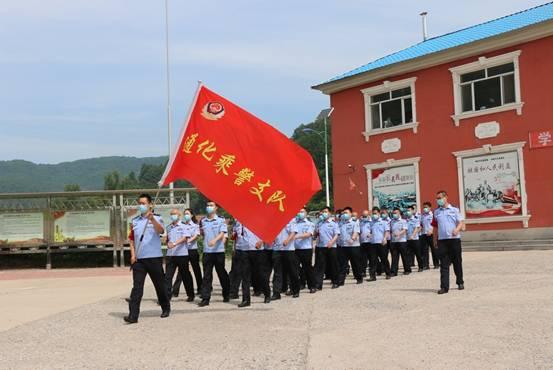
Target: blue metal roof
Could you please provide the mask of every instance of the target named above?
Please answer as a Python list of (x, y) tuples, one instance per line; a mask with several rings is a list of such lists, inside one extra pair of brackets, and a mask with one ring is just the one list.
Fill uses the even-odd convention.
[(542, 5), (480, 24), (429, 39), (405, 49), (376, 60), (343, 74), (333, 78), (326, 82), (331, 82), (380, 68), (449, 49), (519, 29), (545, 21), (553, 19), (553, 2)]

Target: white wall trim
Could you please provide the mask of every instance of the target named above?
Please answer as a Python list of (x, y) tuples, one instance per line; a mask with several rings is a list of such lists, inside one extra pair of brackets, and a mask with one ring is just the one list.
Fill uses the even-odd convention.
[[(531, 216), (528, 214), (527, 203), (527, 195), (525, 181), (525, 176), (523, 154), (523, 149), (526, 143), (525, 141), (518, 142), (494, 146), (487, 144), (479, 148), (455, 152), (451, 153), (456, 157), (458, 178), (459, 204), (461, 212), (467, 224), (477, 224), (503, 222), (512, 222), (521, 221), (524, 228), (528, 228), (528, 222)], [(520, 189), (522, 197), (522, 215), (494, 217), (474, 219), (467, 219), (465, 212), (465, 202), (462, 159), (468, 157), (505, 152), (512, 152), (517, 151), (519, 169), (520, 183)]]
[(389, 159), (384, 162), (369, 164), (364, 165), (367, 175), (368, 193), (368, 209), (371, 210), (373, 205), (372, 204), (373, 200), (372, 183), (372, 171), (375, 169), (382, 169), (405, 166), (408, 165), (413, 165), (415, 174), (415, 181), (417, 204), (417, 209), (420, 210), (421, 204), (420, 194), (419, 165), (420, 161), (420, 157), (414, 157), (410, 158), (397, 160), (393, 159)]
[[(488, 58), (484, 56), (479, 57), (476, 61), (458, 66), (449, 69), (452, 74), (454, 103), (454, 113), (451, 117), (456, 127), (459, 126), (460, 120), (490, 114), (511, 110), (516, 110), (518, 115), (522, 115), (522, 108), (524, 104), (522, 101), (520, 87), (520, 78), (519, 57), (521, 54), (521, 50), (515, 51)], [(503, 64), (510, 63), (511, 61), (514, 65), (515, 101), (514, 103), (507, 104), (497, 107), (482, 110), (466, 112), (462, 112), (462, 105), (460, 81), (460, 76), (463, 74)]]
[[(362, 133), (367, 143), (369, 140), (370, 136), (386, 133), (409, 129), (413, 129), (413, 133), (417, 133), (419, 124), (417, 120), (416, 109), (416, 98), (415, 83), (418, 77), (413, 77), (392, 82), (388, 81), (385, 81), (381, 84), (360, 90), (364, 98), (365, 122), (365, 129)], [(404, 124), (397, 126), (388, 128), (372, 129), (371, 100), (371, 96), (372, 96), (405, 87), (411, 87), (412, 115), (413, 123)]]

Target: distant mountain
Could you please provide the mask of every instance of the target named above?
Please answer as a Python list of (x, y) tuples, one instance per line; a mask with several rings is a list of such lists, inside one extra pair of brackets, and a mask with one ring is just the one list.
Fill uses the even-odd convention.
[(0, 192), (36, 192), (63, 191), (66, 184), (78, 184), (81, 190), (103, 190), (104, 182), (104, 176), (111, 171), (117, 171), (124, 176), (133, 171), (137, 174), (143, 164), (161, 165), (167, 160), (167, 156), (138, 158), (134, 157), (112, 156), (86, 159), (56, 164), (37, 164), (22, 160), (0, 161)]

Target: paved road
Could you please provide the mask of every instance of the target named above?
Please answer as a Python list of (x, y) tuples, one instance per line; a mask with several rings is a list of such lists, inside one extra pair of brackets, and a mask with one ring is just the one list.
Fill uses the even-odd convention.
[[(0, 357), (0, 368), (95, 368), (286, 369), (471, 369), (475, 368), (512, 369), (553, 368), (553, 251), (475, 253), (464, 253), (466, 290), (452, 290), (445, 296), (436, 296), (439, 274), (433, 270), (357, 286), (351, 281), (338, 290), (325, 289), (314, 295), (305, 294), (298, 299), (288, 298), (266, 305), (256, 298), (251, 308), (240, 310), (233, 304), (223, 304), (218, 287), (211, 306), (201, 309), (179, 297), (173, 304), (172, 317), (159, 319), (160, 309), (156, 306), (152, 287), (148, 285), (139, 325), (124, 325), (122, 319), (126, 312), (125, 298), (130, 288), (130, 277), (119, 270), (96, 277), (61, 277), (33, 279), (0, 279)], [(33, 311), (45, 311), (42, 317), (29, 315), (28, 306), (34, 306)]]

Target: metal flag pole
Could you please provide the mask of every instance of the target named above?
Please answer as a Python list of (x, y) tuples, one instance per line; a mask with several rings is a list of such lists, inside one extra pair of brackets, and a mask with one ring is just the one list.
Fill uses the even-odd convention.
[[(172, 150), (172, 124), (171, 109), (170, 86), (170, 76), (169, 43), (169, 9), (168, 0), (165, 0), (165, 22), (166, 64), (166, 82), (167, 104), (167, 115), (168, 137), (168, 156), (171, 156)], [(170, 204), (174, 204), (174, 191), (173, 193), (174, 184), (172, 181), (169, 185), (170, 193)]]

